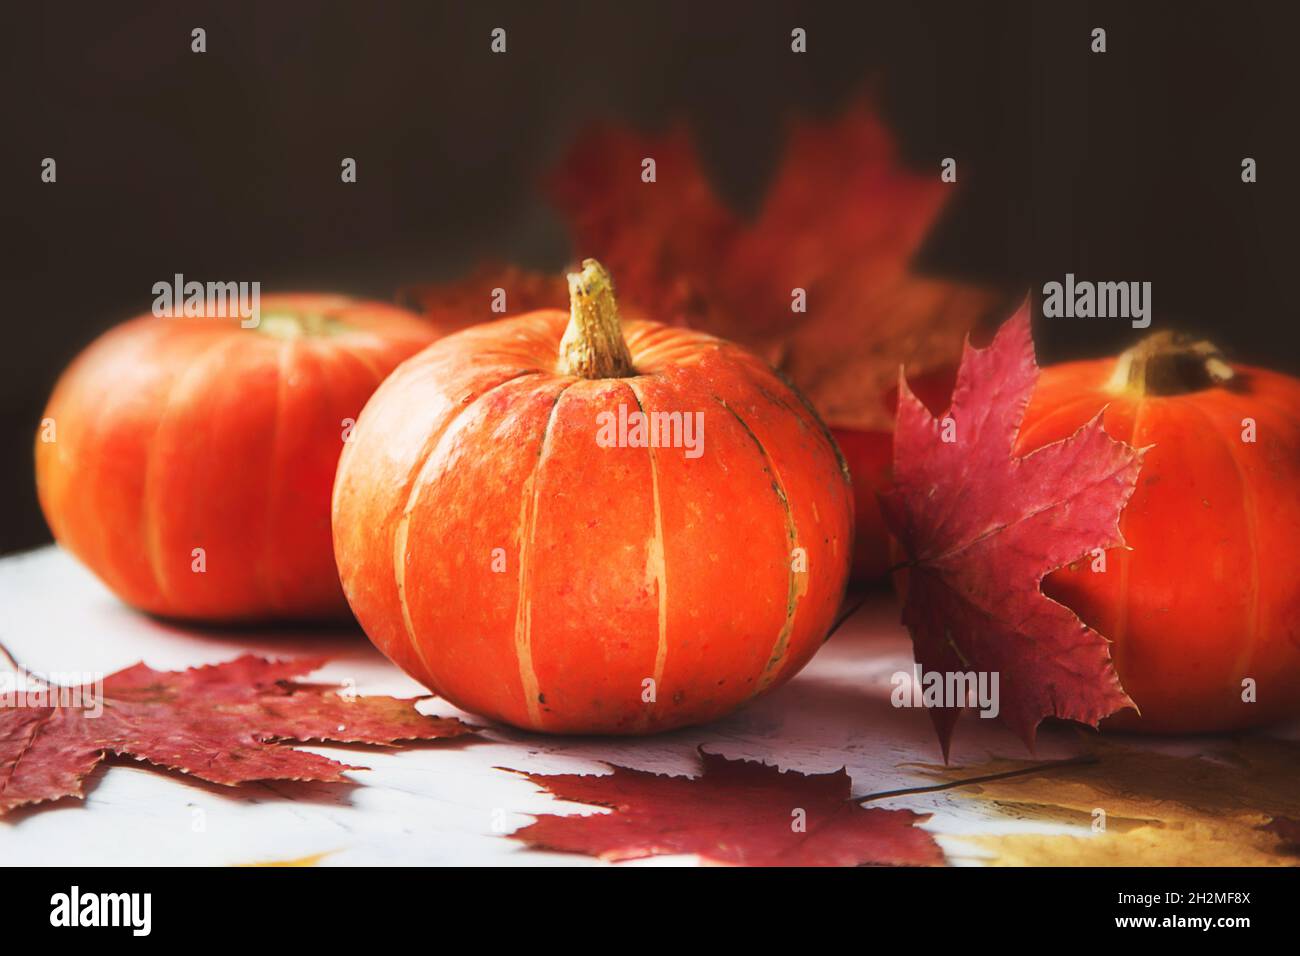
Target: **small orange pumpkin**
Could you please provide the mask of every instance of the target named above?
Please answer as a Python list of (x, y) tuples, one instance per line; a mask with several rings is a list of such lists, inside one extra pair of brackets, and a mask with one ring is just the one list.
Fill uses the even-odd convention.
[(348, 613), (333, 561), (329, 506), (335, 467), (350, 426), (379, 382), (403, 359), (431, 341), (435, 332), (413, 315), (390, 306), (325, 295), (263, 295), (258, 325), (244, 329), (239, 318), (166, 318), (144, 315), (111, 329), (86, 349), (62, 375), (48, 404), (36, 443), (36, 478), (41, 505), (56, 540), (86, 564), (126, 603), (161, 616), (218, 621), (343, 618)]
[(1027, 411), (1019, 440), (1019, 454), (1067, 436), (1104, 408), (1107, 432), (1136, 446), (1151, 446), (1120, 524), (1129, 549), (1107, 552), (1104, 564), (1091, 557), (1046, 578), (1043, 591), (1067, 605), (1113, 642), (1112, 654), (1120, 681), (1141, 710), (1140, 718), (1126, 710), (1103, 726), (1173, 733), (1223, 731), (1300, 715), (1300, 487), (1300, 380), (1263, 369), (1229, 365), (1213, 346), (1160, 332), (1117, 359), (1076, 362), (1045, 369)]
[[(534, 731), (637, 735), (716, 718), (797, 673), (822, 643), (841, 601), (851, 556), (852, 491), (833, 439), (809, 406), (752, 353), (703, 333), (646, 321), (619, 322), (608, 273), (589, 259), (570, 280), (571, 313), (550, 309), (470, 328), (441, 340), (400, 367), (369, 401), (339, 464), (333, 508), (336, 554), (346, 595), (369, 637), (386, 655), (429, 688), (467, 710)], [(698, 447), (687, 444), (686, 421), (694, 424)]]

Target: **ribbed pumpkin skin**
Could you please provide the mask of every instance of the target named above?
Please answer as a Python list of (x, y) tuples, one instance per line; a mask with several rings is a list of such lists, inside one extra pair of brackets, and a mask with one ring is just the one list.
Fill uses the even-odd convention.
[[(832, 440), (814, 414), (764, 363), (738, 347), (699, 333), (636, 320), (622, 324), (637, 376), (590, 380), (554, 371), (567, 313), (544, 311), (468, 329), (442, 340), (402, 365), (370, 399), (340, 463), (333, 502), (336, 555), (348, 601), (372, 641), (404, 670), (460, 707), (528, 730), (635, 735), (713, 719), (792, 676), (811, 658), (831, 625), (844, 589), (852, 547), (852, 492)], [(691, 460), (680, 447), (600, 447), (596, 415), (622, 403), (631, 411), (704, 412), (704, 454)], [(807, 573), (792, 570), (794, 548), (806, 549)]]
[[(1166, 733), (1215, 732), (1261, 724), (1300, 714), (1300, 473), (1300, 381), (1274, 372), (1239, 365), (1230, 387), (1215, 387), (1174, 396), (1137, 398), (1104, 390), (1115, 360), (1072, 363), (1045, 369), (1028, 409), (1019, 442), (1019, 454), (1068, 435), (1104, 407), (1107, 432), (1136, 446), (1154, 445), (1146, 455), (1136, 489), (1120, 520), (1130, 551), (1108, 551), (1106, 572), (1093, 573), (1089, 559), (1047, 577), (1043, 591), (1070, 607), (1113, 642), (1112, 653), (1121, 683), (1142, 710), (1141, 718), (1125, 711), (1102, 726)], [(1252, 445), (1240, 441), (1245, 417), (1256, 420), (1258, 440)], [(1258, 682), (1258, 703), (1242, 702), (1244, 678)]]
[[(44, 416), (54, 422), (56, 441), (36, 440), (36, 476), (41, 505), (56, 540), (97, 574), (126, 603), (161, 616), (216, 621), (341, 618), (349, 613), (334, 567), (330, 523), (330, 494), (347, 418), (355, 419), (377, 385), (400, 361), (430, 342), (434, 333), (413, 315), (389, 306), (314, 295), (266, 296), (260, 301), (264, 329), (272, 316), (310, 312), (346, 324), (350, 330), (319, 337), (283, 338), (240, 327), (238, 319), (138, 317), (110, 330), (79, 355), (58, 381)], [(204, 573), (193, 571), (195, 548), (203, 548)]]

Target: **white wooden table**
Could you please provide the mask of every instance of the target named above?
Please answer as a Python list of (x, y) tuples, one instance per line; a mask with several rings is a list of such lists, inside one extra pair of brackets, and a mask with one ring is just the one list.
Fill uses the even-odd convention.
[[(504, 835), (540, 813), (604, 812), (556, 800), (500, 766), (533, 772), (603, 772), (603, 760), (657, 772), (696, 773), (696, 746), (810, 773), (848, 768), (856, 795), (934, 783), (906, 764), (941, 761), (933, 729), (923, 710), (895, 709), (889, 702), (891, 674), (911, 668), (911, 647), (891, 598), (883, 593), (861, 608), (794, 681), (721, 722), (650, 738), (550, 738), (490, 727), (478, 737), (393, 750), (321, 746), (308, 749), (372, 769), (353, 773), (357, 787), (259, 784), (229, 790), (131, 764), (102, 766), (89, 781), (87, 799), (14, 812), (0, 821), (0, 857), (6, 865), (253, 864), (319, 858), (320, 865), (385, 864), (602, 865), (582, 856), (532, 851)], [(160, 670), (224, 661), (245, 652), (276, 656), (327, 654), (332, 660), (313, 680), (354, 681), (358, 692), (418, 696), (423, 690), (382, 657), (358, 631), (223, 632), (181, 629), (138, 614), (119, 603), (91, 574), (55, 547), (0, 559), (0, 638), (20, 662), (36, 672), (112, 672), (141, 660)], [(976, 801), (941, 792), (881, 800), (874, 804), (934, 813), (926, 826), (956, 865), (979, 863), (979, 851), (960, 839), (964, 833), (1088, 831), (1002, 818)], [(976, 764), (992, 756), (1026, 757), (1022, 744), (994, 721), (966, 719), (954, 741), (954, 761)], [(1066, 734), (1044, 730), (1037, 755), (1047, 760), (1074, 752)], [(436, 699), (421, 705), (423, 711), (475, 719)], [(664, 857), (646, 864), (692, 863), (693, 857)]]

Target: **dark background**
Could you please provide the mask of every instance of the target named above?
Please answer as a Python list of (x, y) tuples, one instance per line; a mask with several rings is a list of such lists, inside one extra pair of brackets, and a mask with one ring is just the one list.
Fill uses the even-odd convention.
[[(485, 255), (558, 270), (571, 258), (564, 229), (534, 187), (572, 134), (594, 117), (618, 118), (649, 127), (687, 116), (720, 191), (741, 210), (753, 211), (778, 158), (783, 121), (796, 112), (829, 115), (872, 80), (910, 165), (937, 174), (940, 157), (958, 158), (960, 189), (921, 255), (920, 267), (1021, 289), (1065, 276), (1151, 281), (1157, 322), (1206, 332), (1237, 358), (1300, 372), (1295, 297), (1299, 68), (1295, 3), (557, 3), (47, 3), (4, 11), (2, 177), (4, 303), (0, 421), (0, 553), (49, 540), (34, 494), (31, 450), (41, 411), (59, 370), (103, 328), (150, 307), (152, 284), (177, 272), (202, 278), (260, 279), (264, 290), (319, 287), (387, 298), (410, 282), (457, 276)], [(1039, 320), (1036, 335), (1043, 360), (1114, 352), (1138, 335), (1124, 320)], [(358, 158), (359, 183), (339, 183), (343, 156)], [(789, 52), (792, 27), (808, 29), (809, 53)], [(489, 32), (507, 28), (508, 54), (490, 54)], [(1242, 157), (1258, 159), (1259, 183), (1240, 182)], [(190, 53), (190, 29), (207, 28), (208, 53)], [(1108, 29), (1108, 53), (1088, 51), (1094, 26)], [(40, 183), (40, 162), (57, 159), (58, 184)]]

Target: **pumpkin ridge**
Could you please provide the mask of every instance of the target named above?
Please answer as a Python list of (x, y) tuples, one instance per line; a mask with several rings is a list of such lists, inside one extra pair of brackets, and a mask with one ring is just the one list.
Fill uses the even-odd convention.
[[(1056, 424), (1058, 420), (1066, 424), (1071, 434), (1078, 428), (1069, 423), (1082, 420), (1086, 423), (1099, 409), (1097, 396), (1091, 392), (1084, 392), (1054, 404), (1051, 411), (1043, 414), (1027, 426), (1023, 427), (1017, 438), (1015, 454), (1022, 458), (1051, 442), (1036, 441), (1033, 448), (1027, 447), (1026, 436), (1035, 433), (1042, 433), (1050, 436), (1057, 433)], [(1107, 433), (1117, 440), (1126, 441), (1126, 437), (1116, 432), (1111, 432), (1108, 427)], [(1107, 407), (1104, 402), (1101, 408)]]
[[(538, 448), (537, 460), (521, 498), (519, 533), (519, 566), (515, 629), (515, 649), (525, 705), (534, 729), (542, 729), (540, 702), (541, 691), (532, 658), (531, 637), (532, 610), (530, 589), (532, 548), (535, 541), (539, 500), (539, 475), (545, 461), (560, 403), (565, 393), (572, 387), (586, 379), (576, 378), (563, 386), (556, 396), (542, 432)], [(527, 538), (523, 535), (527, 527)]]
[[(102, 466), (98, 457), (87, 453), (87, 449), (94, 449), (102, 439), (103, 423), (112, 407), (111, 397), (99, 395), (82, 386), (82, 391), (73, 393), (73, 398), (82, 399), (85, 394), (94, 394), (98, 400), (93, 403), (94, 419), (85, 427), (81, 453), (77, 456), (83, 463), (81, 467), (85, 468), (84, 460), (89, 459), (92, 463), (87, 475), (87, 485), (96, 494), (100, 484), (96, 479)], [(76, 541), (76, 548), (82, 561), (97, 568), (97, 573), (112, 588), (120, 586), (121, 580), (117, 567), (109, 566), (111, 558), (106, 555), (107, 547), (105, 539), (108, 530), (101, 522), (87, 526), (93, 528), (93, 541)], [(118, 581), (116, 585), (109, 580), (109, 570)], [(65, 486), (63, 496), (70, 494), (70, 488)]]
[(1245, 646), (1237, 658), (1237, 674), (1247, 674), (1251, 672), (1250, 663), (1253, 659), (1258, 646), (1261, 590), (1260, 583), (1258, 520), (1257, 505), (1252, 484), (1248, 481), (1235, 449), (1240, 443), (1222, 433), (1218, 420), (1193, 400), (1189, 400), (1186, 405), (1194, 410), (1209, 424), (1211, 432), (1223, 441), (1227, 449), (1227, 455), (1233, 466), (1241, 487), (1241, 497), (1246, 523), (1247, 540), (1251, 556), (1251, 574), (1250, 578), (1251, 598), (1248, 603), (1247, 630), (1248, 637)]
[[(336, 352), (349, 358), (361, 365), (374, 377), (376, 388), (387, 376), (359, 349), (358, 343), (345, 339), (337, 342)], [(313, 346), (317, 343), (312, 342)]]
[[(1128, 646), (1124, 639), (1128, 629), (1130, 605), (1130, 555), (1126, 553), (1121, 556), (1119, 571), (1120, 576), (1119, 595), (1116, 607), (1115, 633), (1108, 636), (1111, 643), (1111, 657), (1117, 674), (1122, 673), (1123, 661), (1128, 657), (1127, 650)], [(1144, 396), (1139, 396), (1135, 401), (1129, 444), (1138, 448), (1146, 447), (1141, 440), (1142, 413), (1146, 407), (1148, 399)], [(1128, 537), (1124, 532), (1124, 527), (1128, 513), (1127, 503), (1119, 518), (1119, 527), (1121, 538), (1127, 543)], [(1136, 702), (1138, 711), (1140, 715), (1140, 702)]]
[[(835, 439), (831, 430), (804, 393), (779, 369), (772, 367), (771, 371), (797, 400), (806, 416), (812, 421), (834, 455), (843, 480), (852, 488), (852, 479), (847, 460)], [(777, 404), (794, 411), (793, 407), (775, 394), (770, 394), (765, 388), (762, 392)]]
[[(776, 641), (751, 694), (750, 699), (762, 692), (773, 682), (788, 651), (798, 606), (801, 595), (798, 578), (788, 553), (786, 562), (788, 581), (785, 620), (777, 636)], [(714, 395), (714, 399), (734, 417), (751, 439), (758, 450), (764, 469), (772, 480), (773, 489), (782, 507), (787, 541), (792, 550), (797, 544), (797, 531), (792, 510), (780, 475), (775, 463), (755, 433), (741, 415), (722, 398)]]
[[(279, 461), (278, 451), (282, 433), (286, 390), (289, 377), (286, 373), (285, 366), (291, 347), (291, 339), (282, 339), (278, 346), (276, 404), (272, 421), (269, 461), (268, 489), (272, 495), (278, 487)], [(252, 571), (252, 578), (271, 608), (278, 609), (282, 603), (275, 587), (270, 578), (267, 566), (268, 546), (274, 538), (273, 524), (270, 516), (279, 503), (273, 500), (269, 503), (267, 520), (262, 531), (263, 547), (259, 549), (261, 553)]]
[[(78, 381), (69, 401), (67, 392), (63, 397), (62, 406), (73, 408), (88, 403), (91, 411), (79, 442), (80, 451), (72, 456), (83, 474), (91, 499), (99, 506), (101, 457), (92, 453), (102, 444), (103, 421), (111, 418), (114, 396), (111, 388), (103, 387), (96, 392), (84, 382)], [(102, 521), (85, 524), (89, 531), (86, 538), (72, 538), (67, 545), (82, 562), (95, 569), (97, 576), (113, 590), (127, 591), (106, 540), (108, 529)], [(131, 349), (130, 335), (117, 335), (115, 328), (105, 335), (102, 347), (96, 342), (84, 353), (102, 361), (96, 352), (105, 353), (112, 359), (118, 359), (118, 352), (134, 358), (143, 348)], [(61, 504), (72, 492), (72, 482), (65, 480), (59, 495)], [(71, 379), (73, 370), (88, 364), (79, 358), (64, 376)], [(149, 348), (156, 348), (158, 344), (152, 336), (147, 343)], [(89, 385), (98, 387), (98, 382), (92, 380)], [(56, 454), (62, 454), (56, 441)], [(131, 322), (119, 327), (126, 328)], [(57, 506), (52, 510), (63, 510)]]
[(174, 404), (176, 393), (181, 384), (186, 382), (213, 356), (235, 340), (218, 337), (211, 344), (197, 352), (184, 371), (173, 378), (170, 384), (149, 445), (150, 451), (145, 464), (145, 476), (142, 486), (144, 505), (145, 538), (149, 553), (149, 561), (158, 593), (164, 602), (171, 600), (161, 560), (161, 530), (159, 524), (160, 505), (155, 496), (149, 493), (158, 466), (159, 454), (158, 436)]
[[(658, 608), (658, 639), (653, 678), (656, 690), (661, 685), (666, 666), (667, 650), (667, 575), (661, 499), (655, 449), (652, 443), (647, 443), (651, 474), (654, 523), (654, 533), (652, 554), (655, 559)], [(626, 384), (641, 412), (646, 413), (642, 394), (632, 380), (627, 380)], [(642, 725), (648, 725), (652, 716), (651, 710), (646, 708)]]
[[(649, 330), (634, 340), (636, 344), (628, 343), (638, 372), (638, 377), (662, 377), (664, 368), (696, 365), (708, 355), (718, 353), (730, 354), (729, 343), (694, 329), (664, 325), (646, 320), (633, 320), (627, 324), (635, 330), (636, 325), (648, 326)], [(685, 341), (682, 332), (689, 332), (692, 338)], [(644, 340), (656, 335), (660, 337), (648, 341)], [(679, 333), (675, 335), (660, 334), (665, 332)]]
[(456, 421), (468, 410), (489, 394), (510, 383), (531, 374), (542, 374), (539, 369), (525, 369), (483, 390), (473, 398), (452, 411), (441, 424), (436, 435), (430, 439), (428, 448), (414, 477), (402, 512), (393, 533), (393, 557), (394, 581), (405, 633), (412, 651), (423, 667), (431, 689), (437, 690), (430, 665), (423, 652), (421, 644), (416, 638), (414, 625), (406, 596), (405, 569), (407, 554), (407, 539), (410, 516), (420, 492), (424, 475), (445, 436)]

